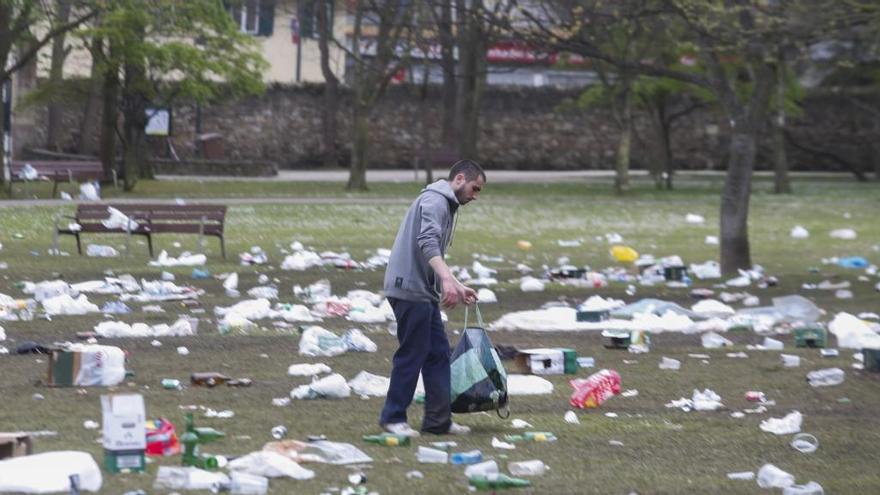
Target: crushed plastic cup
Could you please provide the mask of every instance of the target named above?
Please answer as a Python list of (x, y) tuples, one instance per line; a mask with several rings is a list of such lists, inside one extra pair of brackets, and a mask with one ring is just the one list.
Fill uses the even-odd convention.
[(543, 461), (539, 460), (528, 460), (530, 461), (513, 462), (508, 464), (508, 470), (512, 476), (540, 476), (544, 474), (547, 468)]
[(799, 452), (804, 453), (810, 453), (814, 452), (818, 449), (819, 443), (818, 439), (814, 435), (807, 433), (798, 433), (793, 438), (790, 444), (790, 446)]
[(680, 361), (675, 359), (663, 356), (659, 365), (659, 369), (666, 370), (679, 370), (681, 366)]
[(446, 464), (448, 461), (449, 455), (446, 451), (423, 446), (419, 446), (417, 453), (417, 460), (422, 463), (439, 463)]
[(499, 473), (499, 468), (495, 460), (491, 460), (469, 465), (465, 470), (465, 477), (470, 478), (476, 476), (484, 476), (493, 473)]
[(784, 350), (784, 342), (769, 337), (765, 337), (763, 344), (764, 349), (769, 350)]
[(796, 355), (780, 354), (784, 367), (798, 367), (800, 364), (800, 357)]
[(838, 385), (844, 381), (845, 373), (841, 368), (829, 368), (827, 369), (821, 369), (807, 373), (806, 377), (809, 384), (814, 387), (829, 386)]
[(759, 487), (767, 489), (768, 488), (785, 488), (794, 485), (794, 476), (784, 471), (773, 464), (767, 463), (761, 467), (757, 474), (757, 483)]

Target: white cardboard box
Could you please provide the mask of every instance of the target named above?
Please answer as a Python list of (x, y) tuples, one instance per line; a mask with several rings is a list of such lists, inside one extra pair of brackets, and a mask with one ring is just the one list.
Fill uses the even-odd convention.
[(565, 361), (563, 351), (558, 349), (539, 348), (522, 350), (521, 353), (514, 358), (514, 367), (518, 372), (531, 373), (537, 375), (551, 375), (564, 374), (565, 370)]
[(139, 394), (113, 394), (101, 396), (103, 419), (102, 426), (103, 430), (103, 445), (105, 449), (116, 450), (142, 450), (146, 448), (145, 409), (143, 396)]

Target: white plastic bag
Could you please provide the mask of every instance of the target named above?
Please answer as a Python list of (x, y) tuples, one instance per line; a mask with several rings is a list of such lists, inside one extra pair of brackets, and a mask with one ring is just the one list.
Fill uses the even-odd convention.
[(316, 356), (334, 356), (342, 354), (346, 352), (348, 347), (343, 340), (331, 332), (319, 326), (312, 326), (305, 329), (300, 339), (299, 346), (299, 351), (300, 355), (315, 357)]
[(57, 451), (7, 459), (0, 462), (0, 493), (14, 492), (23, 493), (39, 493), (68, 492), (70, 488), (70, 476), (76, 473), (79, 477), (81, 490), (93, 492), (99, 492), (102, 485), (102, 475), (99, 467), (90, 454), (85, 452), (71, 451)]
[(387, 395), (390, 385), (390, 380), (389, 378), (373, 374), (362, 370), (355, 378), (347, 382), (353, 393), (363, 397), (367, 396), (384, 397)]
[(117, 209), (108, 206), (107, 210), (109, 214), (108, 218), (101, 221), (105, 228), (110, 229), (119, 229), (123, 231), (135, 231), (138, 227), (138, 223)]
[(125, 379), (125, 355), (123, 350), (113, 346), (80, 344), (71, 346), (70, 350), (80, 353), (80, 366), (79, 371), (74, 381), (75, 386), (112, 386), (117, 385)]
[(315, 474), (313, 471), (304, 468), (291, 459), (278, 453), (269, 451), (257, 451), (235, 459), (229, 462), (228, 469), (232, 471), (241, 471), (249, 474), (268, 477), (272, 478), (284, 476), (299, 480), (305, 480), (313, 478)]
[(358, 352), (377, 352), (377, 346), (374, 342), (364, 335), (362, 331), (355, 328), (351, 328), (343, 335), (342, 339), (349, 351)]

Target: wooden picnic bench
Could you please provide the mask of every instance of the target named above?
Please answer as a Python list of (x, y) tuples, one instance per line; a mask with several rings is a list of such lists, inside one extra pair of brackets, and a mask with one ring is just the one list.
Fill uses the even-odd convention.
[(118, 188), (118, 178), (114, 169), (108, 178), (100, 161), (84, 160), (13, 160), (10, 164), (10, 170), (9, 193), (12, 194), (12, 182), (30, 182), (20, 176), (28, 164), (37, 172), (38, 176), (36, 180), (51, 180), (53, 184), (52, 198), (56, 196), (59, 182), (71, 183), (76, 182), (112, 180), (114, 186)]
[[(154, 234), (172, 233), (177, 234), (199, 234), (199, 247), (203, 236), (210, 236), (219, 238), (222, 256), (226, 257), (224, 238), (224, 229), (226, 205), (190, 204), (138, 204), (80, 203), (74, 216), (63, 216), (56, 219), (54, 241), (54, 250), (58, 251), (58, 239), (60, 235), (72, 235), (76, 238), (78, 254), (82, 255), (81, 234), (88, 233), (101, 234), (114, 233), (127, 234), (130, 240), (132, 235), (146, 237), (150, 256), (154, 257), (152, 238)], [(108, 207), (113, 207), (130, 218), (131, 222), (124, 228), (107, 228), (102, 222), (110, 217)], [(72, 221), (65, 225), (61, 223), (62, 217)]]

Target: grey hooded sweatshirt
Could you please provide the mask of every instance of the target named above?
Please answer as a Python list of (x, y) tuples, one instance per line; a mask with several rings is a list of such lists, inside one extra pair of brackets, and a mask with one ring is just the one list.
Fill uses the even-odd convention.
[(397, 234), (386, 270), (384, 282), (385, 296), (409, 301), (432, 302), (439, 302), (441, 291), (440, 283), (428, 261), (435, 256), (443, 256), (452, 238), (454, 217), (460, 204), (448, 181), (441, 179), (427, 186), (410, 206)]

